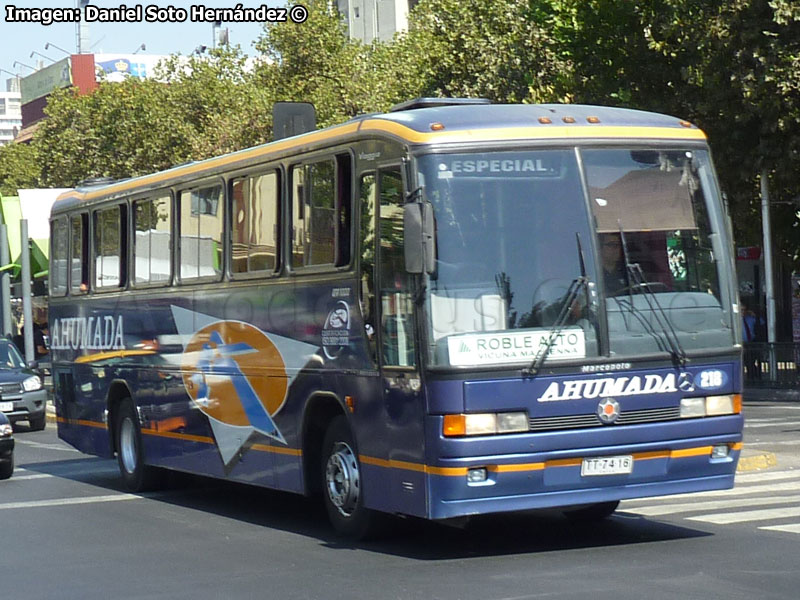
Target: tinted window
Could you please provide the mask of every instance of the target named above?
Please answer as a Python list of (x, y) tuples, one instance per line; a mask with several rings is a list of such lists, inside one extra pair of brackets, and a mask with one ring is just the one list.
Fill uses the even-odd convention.
[(121, 207), (118, 206), (103, 210), (95, 211), (94, 234), (95, 278), (95, 288), (101, 288), (118, 287), (123, 285), (123, 241), (122, 212)]
[(223, 217), (220, 209), (223, 196), (222, 185), (214, 185), (180, 193), (180, 275), (182, 280), (207, 277), (220, 277), (222, 272), (222, 249)]
[(88, 267), (88, 215), (82, 214), (71, 218), (71, 281), (70, 288), (72, 293), (79, 292), (87, 292), (89, 282)]
[(231, 269), (233, 273), (272, 272), (277, 268), (279, 177), (275, 171), (265, 174), (247, 177), (235, 180), (232, 185), (232, 229), (231, 233), (232, 245)]
[(134, 205), (134, 283), (139, 284), (148, 284), (167, 283), (171, 275), (171, 197), (167, 195), (158, 198), (138, 201)]
[(56, 220), (51, 224), (52, 254), (49, 278), (50, 284), (50, 293), (55, 296), (65, 294), (67, 290), (68, 252), (69, 247), (68, 242), (68, 227), (66, 219), (62, 218)]
[(293, 208), (293, 236), (292, 267), (299, 267), (331, 264), (335, 264), (336, 236), (336, 227), (335, 208), (336, 204), (335, 187), (335, 163), (332, 159), (299, 167), (295, 167), (292, 172)]

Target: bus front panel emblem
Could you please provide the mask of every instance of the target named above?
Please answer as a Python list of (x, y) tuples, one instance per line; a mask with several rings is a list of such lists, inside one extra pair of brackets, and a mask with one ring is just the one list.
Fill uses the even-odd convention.
[(598, 404), (597, 411), (597, 415), (600, 421), (605, 424), (611, 424), (617, 421), (620, 411), (619, 403), (614, 398), (607, 398)]

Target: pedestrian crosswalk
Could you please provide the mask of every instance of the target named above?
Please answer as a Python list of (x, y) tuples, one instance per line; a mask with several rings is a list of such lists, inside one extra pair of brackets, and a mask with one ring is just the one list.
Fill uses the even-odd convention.
[(650, 518), (663, 518), (676, 517), (695, 523), (705, 523), (717, 525), (752, 524), (759, 530), (800, 534), (800, 469), (740, 474), (736, 478), (736, 486), (732, 489), (693, 494), (684, 494), (647, 499), (623, 501), (618, 511)]

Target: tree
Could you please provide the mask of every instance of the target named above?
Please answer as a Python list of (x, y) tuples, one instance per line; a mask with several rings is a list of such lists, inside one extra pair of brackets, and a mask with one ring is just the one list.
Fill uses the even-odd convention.
[(204, 57), (172, 57), (160, 69), (157, 79), (142, 80), (131, 78), (119, 83), (102, 82), (92, 94), (78, 96), (71, 88), (54, 92), (48, 99), (46, 115), (33, 141), (41, 167), (40, 181), (47, 186), (73, 186), (85, 179), (95, 177), (126, 178), (168, 168), (192, 160), (198, 160), (266, 142), (271, 136), (271, 98), (257, 83), (239, 48), (216, 50)]
[(18, 188), (24, 188), (37, 187), (40, 171), (38, 149), (36, 145), (20, 144), (10, 144), (0, 147), (0, 194), (15, 196)]
[(569, 57), (563, 53), (553, 32), (558, 24), (557, 0), (421, 0), (410, 16), (408, 35), (401, 37), (397, 43), (414, 66), (414, 77), (420, 80), (419, 90), (425, 95), (483, 97), (502, 102), (550, 102), (569, 99), (572, 68)]
[(326, 1), (313, 1), (308, 4), (309, 18), (301, 25), (288, 22), (268, 25), (255, 46), (265, 59), (256, 68), (257, 78), (261, 86), (269, 91), (274, 101), (300, 101), (313, 103), (316, 109), (318, 126), (323, 127), (342, 122), (357, 115), (387, 109), (396, 98), (393, 87), (391, 71), (381, 71), (391, 64), (388, 46), (378, 43), (366, 45), (357, 40), (350, 40), (339, 12)]

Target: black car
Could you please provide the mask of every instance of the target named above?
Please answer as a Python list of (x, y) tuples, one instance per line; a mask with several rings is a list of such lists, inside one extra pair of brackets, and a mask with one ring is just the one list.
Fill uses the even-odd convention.
[(46, 410), (47, 394), (41, 375), (26, 364), (19, 351), (12, 341), (6, 338), (0, 338), (0, 410), (12, 424), (21, 420), (27, 420), (32, 430), (41, 430), (45, 428), (46, 422)]
[(0, 480), (7, 479), (12, 475), (14, 468), (14, 459), (13, 455), (14, 445), (14, 441), (11, 424), (4, 414), (0, 412)]

